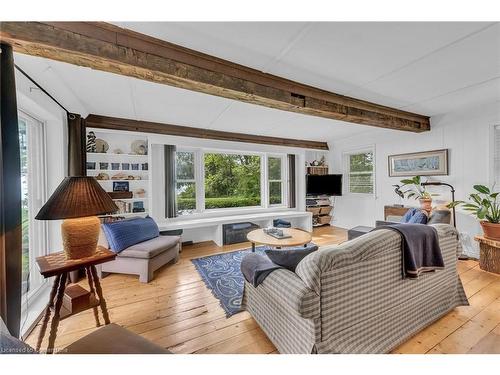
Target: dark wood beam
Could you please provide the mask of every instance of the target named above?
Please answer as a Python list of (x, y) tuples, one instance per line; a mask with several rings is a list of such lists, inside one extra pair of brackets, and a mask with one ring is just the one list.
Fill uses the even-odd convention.
[(105, 23), (79, 22), (57, 22), (53, 23), (27, 22), (3, 22), (0, 27), (0, 39), (13, 45), (15, 51), (146, 80), (282, 110), (343, 121), (385, 128), (417, 132), (430, 130), (429, 117), (400, 110), (337, 94), (282, 78), (195, 51), (142, 34)]
[(328, 150), (328, 144), (324, 142), (273, 137), (229, 132), (198, 128), (145, 121), (141, 121), (90, 114), (85, 120), (86, 128), (98, 128), (133, 131), (169, 135), (228, 141), (250, 143), (282, 146), (324, 150)]

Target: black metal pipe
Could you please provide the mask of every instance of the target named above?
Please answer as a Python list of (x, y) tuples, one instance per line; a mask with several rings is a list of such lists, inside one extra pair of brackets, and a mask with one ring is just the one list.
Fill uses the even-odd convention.
[(21, 68), (18, 65), (14, 64), (15, 68), (28, 79), (34, 84), (45, 94), (59, 106), (68, 114), (70, 113), (66, 108), (49, 93), (39, 84)]
[[(450, 184), (442, 182), (424, 182), (420, 184), (423, 186), (447, 186), (451, 189), (452, 201), (453, 203), (455, 200), (455, 191), (454, 187)], [(456, 229), (456, 215), (455, 206), (452, 207), (453, 220), (453, 224)]]
[(20, 332), (22, 287), (22, 242), (21, 209), (21, 182), (19, 137), (14, 64), (12, 47), (1, 42), (0, 47), (0, 139), (1, 143), (0, 154), (0, 242), (0, 254), (3, 258), (0, 262), (4, 262), (5, 266), (3, 276), (5, 283), (2, 282), (1, 299), (1, 314), (11, 334), (19, 338)]

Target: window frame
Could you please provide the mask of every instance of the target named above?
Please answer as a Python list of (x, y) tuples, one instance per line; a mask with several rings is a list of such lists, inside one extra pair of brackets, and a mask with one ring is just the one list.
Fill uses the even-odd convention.
[[(286, 208), (288, 207), (288, 198), (287, 194), (288, 188), (288, 172), (286, 164), (287, 154), (251, 151), (240, 151), (223, 149), (205, 148), (195, 148), (178, 146), (175, 152), (193, 152), (195, 156), (195, 169), (196, 210), (191, 214), (179, 215), (176, 219), (193, 218), (193, 216), (214, 215), (225, 213), (229, 214), (237, 212), (242, 213), (249, 211)], [(246, 155), (256, 156), (260, 156), (260, 190), (261, 204), (257, 206), (234, 207), (222, 208), (206, 209), (205, 204), (205, 169), (204, 160), (206, 154)], [(269, 204), (268, 157), (281, 159), (282, 204)], [(182, 180), (175, 182), (191, 182), (191, 180)]]
[[(194, 179), (183, 179), (177, 180), (177, 162), (175, 167), (175, 182), (176, 186), (175, 187), (177, 191), (177, 184), (185, 182), (189, 183), (191, 182), (195, 184), (195, 208), (194, 212), (197, 213), (201, 212), (202, 208), (200, 200), (198, 177), (199, 173), (198, 167), (198, 163), (199, 153), (197, 149), (187, 148), (180, 148), (176, 149), (175, 153), (193, 153), (193, 160), (194, 166), (193, 171), (194, 175)], [(177, 208), (177, 199), (176, 200), (176, 215), (182, 217), (187, 216), (191, 216), (192, 214), (179, 215), (179, 212)], [(177, 198), (177, 192), (175, 197)]]
[[(365, 197), (376, 197), (376, 154), (375, 145), (365, 146), (365, 147), (347, 150), (343, 152), (343, 173), (346, 177), (344, 185), (344, 189), (343, 194), (346, 195)], [(351, 173), (350, 168), (350, 156), (355, 155), (362, 154), (365, 153), (372, 153), (373, 157), (372, 182), (373, 180), (372, 189), (373, 189), (371, 193), (367, 193), (351, 192), (350, 179), (349, 177)]]
[[(28, 153), (28, 159), (30, 150), (42, 153), (34, 158), (36, 165), (32, 164), (28, 164), (27, 174), (34, 174), (34, 178), (28, 179), (28, 191), (34, 189), (33, 193), (36, 195), (36, 203), (32, 199), (32, 194), (30, 194), (28, 199), (32, 204), (28, 203), (29, 227), (29, 282), (34, 284), (30, 288), (27, 293), (23, 293), (22, 313), (26, 312), (36, 298), (44, 289), (48, 285), (47, 280), (42, 277), (37, 270), (35, 261), (37, 257), (44, 256), (49, 253), (49, 244), (48, 221), (43, 221), (35, 220), (35, 216), (39, 210), (47, 200), (48, 184), (48, 178), (46, 170), (47, 162), (47, 138), (46, 123), (28, 112), (24, 110), (18, 109), (18, 121), (24, 121), (26, 124), (26, 138)], [(30, 127), (37, 127), (37, 133), (34, 138)]]
[[(288, 182), (288, 171), (286, 163), (286, 155), (280, 154), (270, 154), (270, 153), (266, 155), (266, 177), (267, 187), (266, 202), (268, 207), (279, 207), (288, 206)], [(281, 180), (271, 180), (269, 177), (269, 158), (280, 159), (281, 170)], [(270, 186), (271, 182), (281, 182), (281, 203), (277, 204), (271, 204), (270, 199)]]

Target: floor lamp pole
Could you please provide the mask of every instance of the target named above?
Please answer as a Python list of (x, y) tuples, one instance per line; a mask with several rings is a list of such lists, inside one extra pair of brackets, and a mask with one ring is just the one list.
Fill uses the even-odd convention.
[[(420, 184), (423, 186), (444, 186), (442, 185), (449, 187), (451, 191), (452, 203), (455, 202), (455, 191), (454, 187), (450, 184), (442, 182), (424, 182)], [(453, 221), (453, 225), (456, 229), (456, 212), (455, 207), (453, 204), (452, 211)], [(462, 260), (466, 260), (470, 258), (469, 257), (463, 253), (463, 249), (462, 248), (462, 252), (459, 256), (458, 259)]]

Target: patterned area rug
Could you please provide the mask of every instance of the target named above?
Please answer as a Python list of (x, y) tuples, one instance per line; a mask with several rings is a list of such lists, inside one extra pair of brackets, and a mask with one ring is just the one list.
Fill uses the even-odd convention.
[[(239, 312), (241, 305), (243, 293), (244, 279), (240, 269), (240, 265), (242, 260), (245, 255), (251, 252), (251, 248), (213, 255), (201, 258), (192, 259), (192, 261), (207, 286), (219, 301), (227, 316), (229, 317)], [(264, 250), (268, 248), (267, 246), (257, 246), (256, 253), (264, 254)]]

